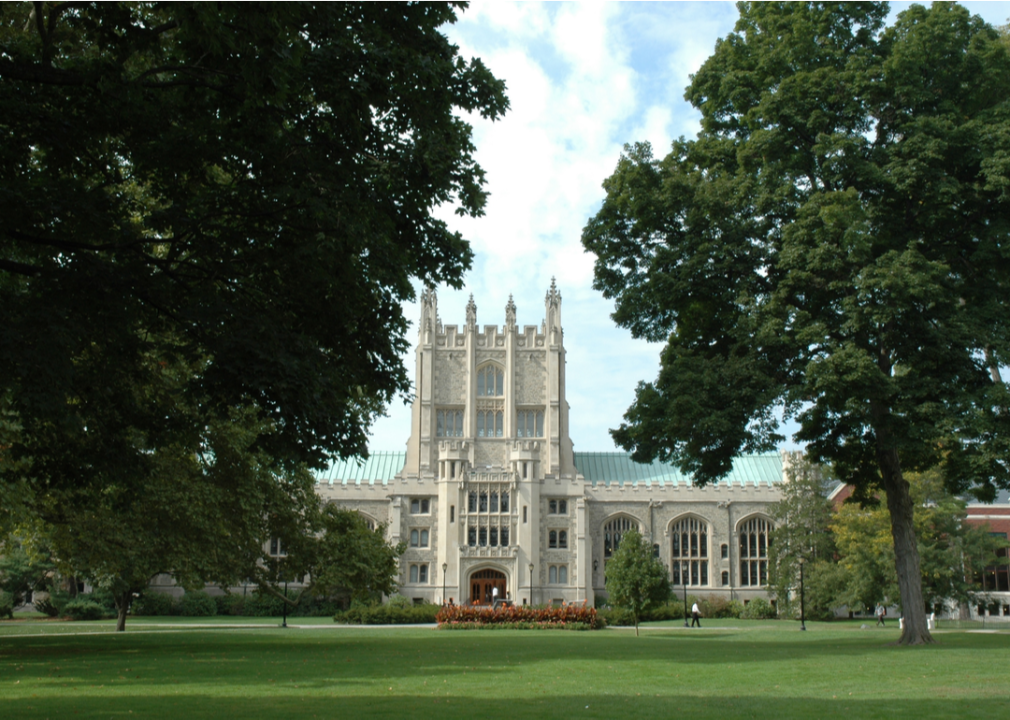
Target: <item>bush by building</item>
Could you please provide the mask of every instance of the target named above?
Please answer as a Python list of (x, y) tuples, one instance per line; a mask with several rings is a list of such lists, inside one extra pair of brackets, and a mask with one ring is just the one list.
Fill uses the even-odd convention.
[(180, 600), (179, 605), (179, 614), (183, 616), (196, 617), (213, 616), (217, 614), (217, 605), (214, 599), (209, 596), (206, 592), (200, 591), (195, 591), (191, 592), (186, 592)]
[(763, 619), (775, 619), (777, 615), (776, 607), (767, 600), (763, 598), (754, 598), (747, 603), (740, 616), (741, 618), (754, 620)]

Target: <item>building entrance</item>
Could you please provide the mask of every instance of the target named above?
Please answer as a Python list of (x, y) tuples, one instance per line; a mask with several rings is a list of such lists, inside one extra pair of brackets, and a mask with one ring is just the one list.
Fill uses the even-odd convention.
[(497, 599), (506, 599), (506, 575), (498, 570), (485, 569), (473, 573), (470, 579), (471, 587), (470, 604), (491, 604), (494, 597), (494, 589), (497, 588)]

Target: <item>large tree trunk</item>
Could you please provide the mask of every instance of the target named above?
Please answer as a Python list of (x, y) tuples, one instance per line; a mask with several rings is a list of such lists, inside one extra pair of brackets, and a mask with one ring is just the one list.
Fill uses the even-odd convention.
[(894, 448), (880, 448), (878, 443), (877, 458), (887, 499), (895, 552), (895, 562), (901, 599), (904, 628), (898, 644), (913, 645), (935, 642), (928, 630), (922, 591), (920, 560), (913, 523), (914, 508), (909, 490), (909, 483), (904, 479), (897, 452)]
[(116, 595), (117, 618), (116, 631), (121, 632), (125, 631), (126, 618), (132, 599), (132, 592), (128, 590)]

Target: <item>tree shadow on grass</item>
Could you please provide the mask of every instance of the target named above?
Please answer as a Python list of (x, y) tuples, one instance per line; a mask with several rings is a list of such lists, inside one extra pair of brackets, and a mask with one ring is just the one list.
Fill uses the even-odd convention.
[(0, 701), (0, 712), (6, 717), (63, 717), (86, 718), (130, 715), (152, 718), (290, 717), (353, 718), (446, 718), (477, 715), (510, 718), (613, 718), (617, 717), (656, 718), (689, 717), (693, 720), (709, 718), (772, 718), (783, 720), (794, 718), (876, 718), (922, 720), (926, 718), (991, 718), (1006, 717), (1010, 704), (1005, 700), (972, 699), (969, 705), (964, 699), (880, 700), (829, 699), (762, 696), (728, 696), (716, 699), (682, 694), (647, 697), (620, 695), (541, 695), (537, 697), (509, 698), (389, 694), (379, 697), (346, 696), (335, 691), (308, 695), (298, 688), (266, 698), (220, 697), (208, 694), (192, 694), (113, 698), (24, 698)]

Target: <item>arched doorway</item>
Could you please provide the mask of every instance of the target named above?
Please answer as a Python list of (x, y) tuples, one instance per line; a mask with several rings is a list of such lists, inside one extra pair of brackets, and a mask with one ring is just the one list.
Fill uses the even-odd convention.
[(506, 577), (504, 573), (493, 569), (484, 569), (472, 573), (470, 577), (471, 592), (469, 603), (474, 604), (491, 604), (495, 587), (498, 591), (497, 595), (499, 599), (506, 599)]

